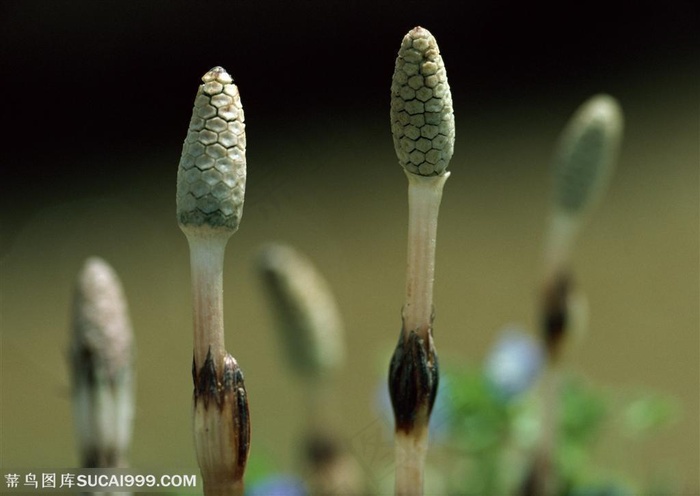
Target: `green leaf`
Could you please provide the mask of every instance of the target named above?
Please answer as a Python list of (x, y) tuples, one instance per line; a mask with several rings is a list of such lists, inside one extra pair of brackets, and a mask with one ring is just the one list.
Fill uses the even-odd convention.
[(640, 437), (649, 435), (669, 425), (675, 421), (680, 417), (680, 407), (677, 402), (671, 398), (653, 394), (647, 394), (632, 401), (626, 408), (624, 412), (624, 424), (627, 434), (633, 437)]

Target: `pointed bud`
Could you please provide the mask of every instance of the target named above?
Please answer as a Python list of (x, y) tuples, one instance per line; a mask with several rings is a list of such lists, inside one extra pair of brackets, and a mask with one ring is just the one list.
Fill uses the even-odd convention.
[(439, 378), (439, 371), (437, 353), (432, 340), (432, 334), (428, 335), (429, 342), (427, 345), (421, 337), (414, 331), (410, 331), (407, 335), (402, 331), (390, 364), (389, 377), (389, 390), (396, 421), (396, 431), (409, 434), (416, 428), (421, 429), (427, 429), (429, 419), (437, 394)]
[(244, 115), (238, 90), (230, 75), (222, 67), (215, 67), (204, 75), (197, 94), (187, 136), (183, 145), (177, 179), (177, 218), (182, 229), (206, 226), (235, 232), (238, 228), (243, 208), (246, 178), (246, 141)]
[(84, 467), (89, 468), (125, 467), (130, 446), (134, 411), (133, 335), (126, 302), (120, 281), (112, 268), (104, 261), (98, 258), (90, 258), (85, 263), (78, 277), (73, 304), (72, 340), (70, 346), (70, 359), (74, 416), (81, 459)]
[(395, 149), (400, 163), (408, 172), (425, 176), (440, 175), (444, 173), (453, 154), (455, 135), (455, 128), (452, 99), (444, 64), (435, 39), (429, 31), (417, 26), (404, 37), (396, 62), (391, 89), (391, 123)]
[(226, 494), (235, 490), (242, 490), (243, 478), (250, 447), (250, 424), (248, 402), (242, 371), (233, 357), (227, 354), (224, 358), (222, 371), (218, 371), (210, 353), (201, 369), (197, 372), (193, 361), (194, 401), (194, 430), (196, 453), (203, 480), (205, 494)]

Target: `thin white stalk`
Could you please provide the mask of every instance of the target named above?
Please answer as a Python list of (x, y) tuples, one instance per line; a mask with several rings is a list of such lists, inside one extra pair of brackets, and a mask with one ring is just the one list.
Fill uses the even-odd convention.
[(194, 339), (194, 355), (195, 365), (200, 369), (210, 351), (218, 369), (221, 370), (221, 362), (226, 353), (224, 342), (223, 289), (223, 273), (225, 248), (231, 233), (208, 229), (204, 227), (186, 233), (190, 250), (190, 257), (193, 303)]
[(411, 433), (397, 432), (395, 438), (396, 482), (395, 492), (396, 496), (419, 496), (423, 494), (424, 486), (424, 478), (425, 466), (428, 448), (428, 429), (426, 428), (414, 429)]
[(552, 285), (561, 274), (567, 272), (571, 264), (572, 256), (575, 243), (582, 225), (582, 220), (580, 216), (575, 216), (560, 210), (556, 210), (551, 213), (544, 250), (544, 277), (545, 285)]
[(435, 270), (436, 239), (439, 209), (444, 185), (450, 173), (446, 172), (439, 176), (420, 176), (406, 171), (409, 182), (408, 192), (409, 202), (409, 219), (408, 228), (406, 298), (403, 310), (404, 332), (414, 331), (427, 342), (428, 333), (432, 326), (433, 306), (433, 293)]

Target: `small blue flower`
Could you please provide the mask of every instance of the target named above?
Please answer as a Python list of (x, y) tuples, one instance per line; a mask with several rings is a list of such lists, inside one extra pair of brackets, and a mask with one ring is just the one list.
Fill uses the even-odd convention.
[(302, 480), (296, 476), (288, 475), (272, 475), (252, 485), (246, 491), (246, 496), (307, 496), (307, 490)]
[(541, 370), (543, 363), (543, 354), (540, 346), (532, 337), (517, 327), (506, 327), (487, 357), (484, 368), (485, 377), (487, 382), (498, 396), (507, 401), (511, 400), (528, 390), (533, 385)]

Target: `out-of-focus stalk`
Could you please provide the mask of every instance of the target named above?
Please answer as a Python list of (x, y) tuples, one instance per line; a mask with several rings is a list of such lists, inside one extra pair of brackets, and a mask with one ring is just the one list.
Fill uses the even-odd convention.
[(573, 290), (573, 280), (571, 272), (571, 260), (574, 246), (583, 225), (607, 188), (614, 169), (622, 135), (623, 119), (619, 104), (613, 97), (606, 95), (596, 95), (587, 100), (574, 114), (561, 134), (554, 158), (553, 177), (553, 197), (544, 253), (545, 270), (544, 274), (542, 320), (543, 337), (549, 362), (553, 363), (560, 358), (562, 345), (567, 339), (567, 329), (571, 328), (571, 318), (576, 296)]
[(257, 260), (257, 269), (275, 317), (275, 322), (289, 364), (298, 375), (313, 382), (323, 381), (332, 376), (344, 360), (343, 328), (341, 316), (330, 286), (309, 259), (297, 250), (287, 245), (276, 243), (271, 243), (264, 246), (259, 250)]
[(363, 482), (357, 462), (347, 451), (335, 432), (331, 412), (334, 375), (344, 360), (343, 326), (339, 310), (329, 285), (309, 259), (297, 250), (284, 244), (272, 243), (261, 248), (257, 258), (257, 269), (275, 317), (275, 322), (290, 367), (301, 379), (306, 395), (304, 399), (307, 424), (303, 440), (306, 476), (310, 495), (360, 494), (364, 492)]
[(614, 171), (622, 137), (623, 118), (620, 106), (614, 98), (608, 95), (600, 94), (592, 97), (581, 105), (571, 118), (562, 132), (554, 156), (552, 173), (553, 179), (553, 195), (544, 253), (545, 265), (545, 280), (551, 280), (569, 269), (572, 253), (580, 231), (590, 215), (601, 199), (607, 188)]
[(560, 364), (566, 344), (571, 341), (572, 330), (580, 326), (585, 307), (583, 296), (574, 289), (571, 265), (572, 253), (581, 228), (604, 194), (614, 170), (622, 136), (623, 118), (619, 104), (612, 96), (600, 94), (592, 97), (581, 105), (571, 118), (561, 134), (554, 158), (553, 177), (553, 197), (544, 253), (544, 271), (541, 315), (542, 323), (542, 336), (546, 359), (546, 365), (540, 384), (542, 409), (541, 436), (534, 466), (525, 493), (547, 496), (557, 494), (559, 487), (555, 458), (560, 415), (558, 410), (561, 375)]
[(128, 452), (130, 447), (134, 412), (134, 339), (125, 296), (117, 274), (103, 259), (93, 257), (86, 260), (78, 276), (73, 302), (72, 335), (70, 346), (70, 363), (74, 417), (81, 463), (84, 468), (122, 468), (128, 465)]

